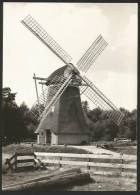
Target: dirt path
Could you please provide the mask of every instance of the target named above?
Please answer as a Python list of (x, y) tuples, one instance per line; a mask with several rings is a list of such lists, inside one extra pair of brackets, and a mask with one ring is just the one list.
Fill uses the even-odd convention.
[[(105, 149), (99, 148), (98, 148), (95, 146), (72, 146), (72, 147), (86, 150), (93, 153), (94, 154), (99, 154), (112, 155), (117, 156), (121, 154), (118, 152), (113, 151)], [(126, 159), (128, 159), (132, 157), (133, 156), (134, 158), (134, 155), (131, 155), (123, 154), (123, 157)], [(136, 160), (137, 158), (135, 154)]]
[(95, 146), (71, 146), (73, 147), (81, 149), (84, 149), (95, 154), (119, 154), (113, 151), (108, 150), (106, 149), (98, 148)]

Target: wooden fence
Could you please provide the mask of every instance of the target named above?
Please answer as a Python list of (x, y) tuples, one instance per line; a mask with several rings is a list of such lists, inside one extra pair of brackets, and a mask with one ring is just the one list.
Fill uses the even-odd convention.
[[(60, 167), (63, 166), (71, 166), (69, 167), (77, 166), (85, 169), (86, 167), (86, 170), (90, 171), (90, 173), (102, 175), (118, 175), (125, 176), (136, 177), (136, 171), (137, 173), (136, 164), (136, 156), (132, 155), (125, 155), (117, 154), (119, 155), (106, 154), (108, 155), (102, 154), (83, 154), (63, 153), (52, 153), (37, 152), (33, 153), (16, 153), (10, 158), (5, 160), (7, 161), (4, 163), (8, 165), (8, 169), (17, 170), (21, 167), (25, 168), (26, 167), (41, 167), (45, 168), (45, 166), (56, 165)], [(28, 164), (31, 163), (30, 165)]]
[(89, 170), (95, 174), (106, 175), (112, 175), (116, 174), (118, 175), (125, 176), (136, 177), (136, 156), (132, 155), (122, 155), (120, 154), (116, 155), (112, 155), (92, 154), (81, 154), (61, 153), (48, 153), (40, 152), (42, 153), (36, 152), (35, 153), (38, 159), (40, 159), (44, 164), (51, 165), (67, 166), (78, 166), (86, 168), (88, 170)]
[(18, 153), (16, 152), (12, 157), (8, 159), (7, 157), (5, 164), (8, 165), (7, 170), (10, 169), (14, 171), (16, 171), (23, 168), (23, 169), (27, 168), (31, 168), (36, 167), (37, 164), (41, 165), (39, 166), (44, 166), (44, 164), (40, 161), (42, 160), (38, 159), (35, 153)]

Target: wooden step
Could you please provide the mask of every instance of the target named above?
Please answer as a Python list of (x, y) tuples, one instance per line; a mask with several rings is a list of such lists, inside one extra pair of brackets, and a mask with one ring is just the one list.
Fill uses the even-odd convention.
[(32, 162), (34, 163), (35, 162), (34, 159), (20, 159), (22, 160), (17, 160), (17, 163), (21, 163)]
[(22, 171), (33, 170), (37, 169), (33, 166), (30, 165), (26, 166), (18, 167), (14, 170), (17, 172)]

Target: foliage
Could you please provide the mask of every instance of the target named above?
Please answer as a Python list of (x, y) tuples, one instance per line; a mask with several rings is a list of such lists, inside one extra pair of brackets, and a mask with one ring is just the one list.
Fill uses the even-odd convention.
[[(34, 132), (37, 128), (38, 122), (34, 117), (33, 113), (37, 113), (38, 111), (38, 106), (36, 105), (30, 109), (27, 106), (24, 102), (19, 106), (17, 105), (15, 100), (16, 98), (16, 93), (11, 92), (11, 90), (9, 87), (5, 87), (2, 91), (2, 95), (3, 101), (2, 100), (3, 123), (3, 129), (2, 134), (4, 139), (5, 138), (10, 143), (15, 142), (19, 142), (26, 139), (32, 139), (36, 138), (36, 136)], [(99, 108), (94, 109), (90, 110), (89, 107), (87, 100), (82, 103), (83, 110), (86, 117), (87, 123), (89, 128), (91, 132), (92, 140), (94, 141), (99, 140), (103, 140), (108, 141), (112, 140), (116, 137), (121, 137), (130, 138), (133, 140), (137, 139), (136, 138), (136, 130), (137, 110), (135, 109), (131, 111), (131, 112), (123, 108), (120, 108), (120, 110), (124, 115), (124, 117), (120, 126), (119, 127), (112, 122), (107, 116), (107, 112), (104, 111)], [(43, 110), (43, 105), (39, 105), (41, 106), (41, 110)]]
[(123, 112), (124, 116), (124, 117), (121, 124), (119, 128), (118, 135), (118, 137), (122, 137), (122, 136), (124, 137), (125, 135), (125, 137), (133, 139), (133, 140), (136, 139), (136, 128), (137, 114), (137, 110), (135, 109), (130, 112), (129, 111), (124, 109), (125, 108), (120, 108), (120, 111)]
[(83, 111), (87, 114), (89, 110), (89, 106), (87, 101), (82, 101), (82, 105)]
[(3, 121), (3, 129), (2, 133), (3, 139), (3, 143), (7, 144), (10, 143), (15, 142), (19, 142), (28, 137), (34, 136), (34, 134), (32, 130), (31, 131), (32, 120), (29, 109), (24, 102), (19, 106), (15, 103), (16, 93), (12, 93), (10, 88), (8, 87), (5, 88), (3, 88), (2, 93), (3, 100), (2, 103)]
[(130, 138), (133, 140), (137, 139), (136, 138), (136, 128), (137, 114), (137, 110), (135, 109), (130, 112), (127, 110), (123, 108), (120, 108), (120, 110), (124, 115), (124, 117), (119, 127), (112, 122), (108, 117), (106, 112), (105, 111), (100, 109), (101, 108), (96, 108), (92, 110), (89, 109), (88, 104), (87, 102), (82, 102), (83, 109), (84, 111), (87, 115), (91, 122), (89, 125), (89, 128), (91, 132), (92, 136), (92, 141), (96, 141), (101, 140), (110, 141), (114, 139), (116, 137), (121, 137)]

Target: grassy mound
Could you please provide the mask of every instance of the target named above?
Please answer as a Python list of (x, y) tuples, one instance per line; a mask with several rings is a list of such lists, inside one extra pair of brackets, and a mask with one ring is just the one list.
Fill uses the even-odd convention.
[(89, 153), (89, 152), (83, 149), (80, 149), (69, 146), (54, 146), (42, 145), (32, 144), (34, 145), (30, 144), (22, 143), (20, 144), (13, 144), (6, 146), (2, 148), (2, 152), (8, 154), (12, 154), (16, 152), (43, 152), (54, 153), (52, 152), (57, 153), (70, 153), (81, 154), (85, 154)]

